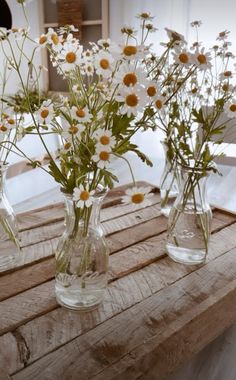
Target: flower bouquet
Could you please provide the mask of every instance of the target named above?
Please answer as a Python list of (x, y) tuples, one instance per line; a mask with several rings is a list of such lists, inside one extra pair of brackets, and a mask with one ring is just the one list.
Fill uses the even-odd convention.
[[(210, 172), (218, 172), (214, 160), (223, 154), (221, 146), (225, 134), (230, 132), (228, 124), (236, 114), (235, 87), (233, 70), (235, 57), (230, 50), (231, 44), (228, 40), (228, 31), (223, 31), (217, 37), (216, 43), (208, 52), (197, 39), (189, 49), (185, 46), (176, 49), (174, 56), (176, 62), (182, 61), (183, 66), (195, 65), (195, 69), (191, 76), (172, 98), (168, 105), (168, 111), (164, 114), (158, 116), (161, 127), (165, 130), (167, 148), (178, 166), (176, 174), (179, 180), (180, 193), (174, 204), (169, 218), (167, 243), (166, 247), (168, 253), (174, 260), (190, 264), (201, 263), (205, 260), (208, 251), (211, 226), (211, 211), (206, 196), (206, 186), (205, 182)], [(191, 25), (198, 30), (201, 22), (195, 21)]]

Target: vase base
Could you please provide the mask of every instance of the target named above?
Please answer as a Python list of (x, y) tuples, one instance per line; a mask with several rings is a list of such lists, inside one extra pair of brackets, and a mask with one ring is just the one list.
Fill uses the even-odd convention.
[(81, 290), (81, 288), (79, 289), (66, 289), (60, 290), (56, 289), (56, 297), (57, 301), (60, 305), (70, 309), (72, 310), (81, 311), (90, 311), (97, 308), (100, 303), (102, 302), (104, 293), (104, 290), (97, 290), (89, 291)]
[(192, 249), (180, 247), (171, 244), (167, 244), (166, 246), (166, 250), (169, 257), (176, 262), (185, 264), (190, 265), (203, 264), (205, 261), (206, 257), (206, 253), (207, 252), (202, 249)]

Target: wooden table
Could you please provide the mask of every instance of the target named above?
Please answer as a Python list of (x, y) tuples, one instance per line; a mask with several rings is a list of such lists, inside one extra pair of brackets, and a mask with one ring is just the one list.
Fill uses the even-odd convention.
[(19, 215), (20, 235), (23, 248), (23, 254), (17, 269), (0, 275), (0, 379), (29, 380), (75, 380), (94, 379), (98, 380), (121, 379), (164, 379), (179, 366), (220, 334), (236, 320), (236, 215), (214, 209), (213, 232), (210, 253), (204, 266), (185, 266), (172, 261), (165, 255), (166, 218), (160, 215), (160, 196), (157, 190), (153, 188), (152, 206), (134, 211), (130, 205), (120, 205), (120, 197), (123, 193), (124, 186), (108, 194), (102, 214), (102, 218), (111, 252), (110, 257), (109, 286), (103, 304), (96, 310), (85, 313), (74, 312), (60, 307), (56, 302), (54, 294), (54, 261), (53, 254), (59, 237), (63, 230), (63, 204), (55, 205)]

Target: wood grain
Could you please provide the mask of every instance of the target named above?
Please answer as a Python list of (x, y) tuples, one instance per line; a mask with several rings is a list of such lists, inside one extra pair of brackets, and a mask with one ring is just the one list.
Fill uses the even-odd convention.
[(35, 210), (18, 216), (23, 253), (15, 270), (0, 274), (0, 348), (0, 366), (3, 370), (3, 379), (7, 378), (27, 380), (49, 380), (60, 379), (64, 380), (105, 379), (163, 379), (183, 362), (217, 336), (236, 319), (236, 216), (218, 209), (214, 209), (213, 230), (209, 253), (206, 264), (201, 266), (188, 266), (177, 264), (165, 255), (166, 218), (160, 215), (160, 194), (153, 189), (152, 205), (147, 208), (140, 208), (134, 211), (130, 205), (119, 205), (127, 185), (109, 193), (101, 215), (111, 253), (109, 269), (109, 285), (103, 302), (98, 309), (87, 313), (77, 313), (62, 308), (56, 303), (54, 291), (54, 254), (59, 237), (63, 230), (64, 211), (62, 204)]
[[(236, 281), (235, 260), (236, 248), (180, 280), (147, 298), (102, 324), (65, 345), (34, 363), (30, 366), (12, 377), (16, 380), (64, 378), (62, 379), (76, 379), (79, 370), (81, 380), (96, 376), (100, 379), (113, 379), (136, 378), (148, 375), (156, 365), (158, 353), (159, 370), (160, 380), (168, 371), (170, 361), (173, 368), (179, 364), (185, 351), (191, 347), (192, 353), (195, 349), (191, 342), (200, 340), (205, 344), (212, 340), (216, 335), (216, 330), (222, 331), (222, 317), (227, 327), (236, 318)], [(223, 306), (221, 316), (215, 316), (212, 329), (210, 322), (212, 314), (212, 309), (217, 302), (219, 295)], [(189, 335), (189, 329), (185, 329), (186, 324), (190, 324), (193, 317), (197, 328), (191, 331), (191, 339)], [(167, 341), (167, 348), (173, 347), (169, 352), (161, 345)], [(207, 278), (203, 289), (200, 282), (202, 278)], [(233, 300), (234, 304), (229, 310), (229, 299)], [(219, 274), (228, 273), (219, 281)], [(206, 313), (208, 322), (207, 326), (201, 322), (206, 322)], [(179, 349), (173, 348), (180, 344)], [(168, 340), (172, 339), (173, 344)]]

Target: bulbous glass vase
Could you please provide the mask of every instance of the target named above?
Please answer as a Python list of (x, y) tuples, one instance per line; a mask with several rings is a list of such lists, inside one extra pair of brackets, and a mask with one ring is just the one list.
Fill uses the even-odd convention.
[(13, 267), (19, 258), (21, 250), (18, 238), (18, 227), (16, 217), (10, 204), (6, 196), (5, 191), (5, 182), (8, 165), (0, 161), (0, 271), (4, 271)]
[(107, 192), (105, 188), (99, 185), (96, 190), (93, 196), (93, 201), (91, 207), (78, 208), (71, 195), (65, 195), (66, 209), (66, 228), (59, 241), (56, 253), (56, 282), (55, 286), (56, 298), (59, 304), (68, 308), (76, 310), (85, 311), (90, 310), (98, 306), (102, 300), (107, 284), (108, 258), (108, 248), (100, 221), (100, 211), (103, 200)]
[(179, 194), (173, 206), (169, 216), (168, 225), (168, 231), (166, 249), (169, 256), (175, 261), (187, 264), (199, 264), (205, 261), (209, 246), (209, 240), (211, 232), (211, 228), (212, 214), (210, 206), (207, 199), (206, 190), (206, 182), (209, 172), (199, 167), (184, 167), (178, 168), (179, 190)]

